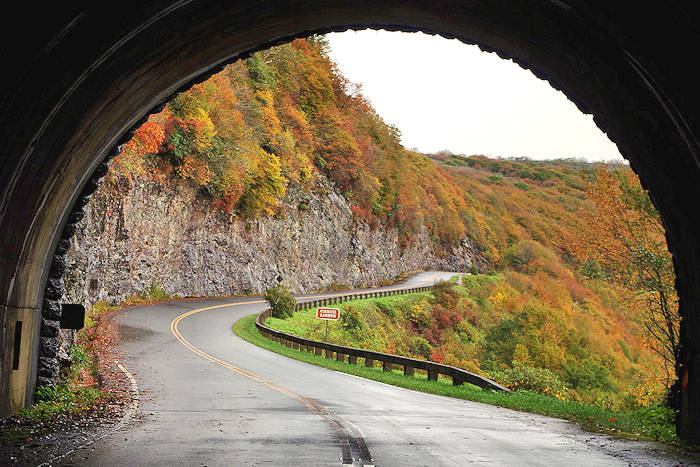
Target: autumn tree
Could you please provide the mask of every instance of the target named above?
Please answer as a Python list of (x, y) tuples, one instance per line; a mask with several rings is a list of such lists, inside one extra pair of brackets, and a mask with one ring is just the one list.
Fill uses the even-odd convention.
[(593, 203), (592, 207), (583, 213), (588, 222), (588, 229), (581, 230), (575, 243), (575, 252), (584, 263), (589, 276), (601, 276), (614, 282), (628, 292), (632, 302), (643, 314), (649, 345), (664, 360), (668, 384), (674, 375), (679, 336), (678, 298), (674, 286), (675, 277), (672, 265), (672, 259), (666, 244), (664, 230), (660, 217), (647, 194), (632, 171), (628, 168), (611, 171), (601, 166), (588, 190), (588, 196)]

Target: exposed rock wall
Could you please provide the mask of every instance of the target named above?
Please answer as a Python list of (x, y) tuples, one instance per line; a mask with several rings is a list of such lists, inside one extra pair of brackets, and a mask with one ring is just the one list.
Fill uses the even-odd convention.
[(474, 263), (482, 268), (484, 261), (466, 239), (449, 255), (438, 258), (426, 233), (417, 235), (411, 245), (403, 250), (399, 247), (397, 231), (383, 228), (372, 229), (363, 222), (354, 221), (347, 199), (337, 193), (325, 178), (318, 177), (313, 194), (297, 186), (290, 186), (284, 199), (282, 214), (274, 217), (246, 220), (213, 207), (210, 200), (184, 184), (175, 185), (148, 179), (135, 180), (132, 188), (122, 194), (106, 184), (93, 197), (71, 243), (67, 257), (66, 300), (75, 302), (120, 301), (157, 285), (172, 296), (211, 296), (258, 292), (280, 283), (297, 292), (321, 289), (332, 283), (354, 286), (375, 284), (404, 272), (421, 269), (468, 270)]

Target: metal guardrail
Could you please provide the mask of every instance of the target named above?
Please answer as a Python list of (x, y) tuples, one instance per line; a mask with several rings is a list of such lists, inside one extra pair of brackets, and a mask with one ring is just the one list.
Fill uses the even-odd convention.
[[(391, 371), (396, 364), (402, 366), (406, 376), (413, 376), (416, 369), (425, 370), (428, 376), (428, 380), (436, 381), (439, 374), (451, 377), (454, 385), (460, 385), (466, 382), (482, 388), (510, 392), (510, 390), (487, 378), (459, 368), (434, 362), (333, 344), (304, 338), (272, 329), (264, 324), (266, 319), (271, 316), (271, 310), (266, 310), (258, 315), (256, 319), (256, 327), (263, 336), (298, 350), (305, 350), (320, 355), (325, 353), (325, 357), (331, 359), (335, 356), (338, 361), (346, 361), (346, 355), (348, 363), (355, 364), (358, 358), (365, 358), (365, 366), (374, 367), (377, 362), (381, 362), (384, 371)], [(434, 286), (357, 293), (297, 303), (295, 307), (295, 311), (341, 303), (356, 299), (375, 298), (392, 295), (413, 293), (431, 290)]]

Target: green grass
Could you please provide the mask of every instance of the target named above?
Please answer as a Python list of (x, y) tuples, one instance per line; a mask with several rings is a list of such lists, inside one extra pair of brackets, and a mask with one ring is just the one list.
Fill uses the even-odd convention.
[[(348, 307), (353, 307), (361, 314), (366, 314), (365, 310), (371, 307), (379, 306), (386, 313), (391, 313), (407, 303), (412, 303), (421, 298), (428, 300), (431, 296), (431, 292), (419, 292), (408, 294), (400, 294), (377, 298), (351, 300), (338, 304), (330, 305), (341, 309), (341, 320), (329, 322), (328, 342), (371, 350), (380, 351), (385, 351), (379, 342), (366, 339), (364, 335), (349, 332), (343, 328), (343, 321), (342, 317)], [(266, 324), (270, 327), (283, 332), (315, 340), (324, 340), (326, 322), (316, 319), (316, 307), (295, 312), (292, 319), (268, 318)]]
[(629, 412), (616, 412), (600, 408), (562, 400), (528, 391), (518, 391), (511, 393), (484, 390), (472, 385), (453, 386), (450, 380), (441, 378), (437, 381), (428, 381), (426, 374), (417, 371), (414, 377), (405, 377), (401, 371), (385, 372), (379, 367), (369, 368), (364, 366), (363, 359), (359, 359), (359, 364), (351, 364), (315, 355), (309, 352), (292, 349), (264, 337), (260, 334), (255, 326), (256, 314), (241, 318), (233, 326), (233, 332), (245, 340), (270, 351), (304, 362), (403, 388), (490, 404), (511, 409), (564, 419), (578, 423), (588, 430), (653, 440), (671, 444), (678, 444), (673, 423), (673, 414), (670, 410), (659, 407), (644, 408)]
[(72, 417), (96, 410), (99, 403), (104, 402), (111, 398), (96, 387), (84, 387), (79, 380), (81, 372), (87, 371), (93, 374), (97, 371), (92, 357), (81, 345), (75, 345), (72, 350), (73, 362), (70, 369), (70, 373), (62, 378), (60, 382), (54, 387), (41, 387), (37, 389), (36, 394), (37, 402), (33, 405), (19, 410), (20, 423), (24, 425), (43, 424), (48, 425), (66, 421)]

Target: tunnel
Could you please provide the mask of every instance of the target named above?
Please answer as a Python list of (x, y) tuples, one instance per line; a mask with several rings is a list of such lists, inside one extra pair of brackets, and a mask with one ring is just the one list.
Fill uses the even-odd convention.
[(494, 0), (341, 0), (273, 1), (153, 0), (148, 2), (19, 4), (14, 13), (7, 15), (0, 55), (2, 66), (0, 133), (2, 160), (0, 167), (0, 288), (2, 366), (0, 370), (0, 414), (5, 415), (31, 403), (43, 360), (51, 352), (50, 343), (61, 310), (50, 309), (61, 286), (62, 265), (57, 260), (75, 228), (80, 207), (105, 171), (105, 163), (148, 115), (162, 107), (169, 97), (257, 50), (315, 33), (370, 28), (422, 32), (454, 38), (518, 63), (561, 91), (585, 113), (592, 114), (596, 123), (619, 148), (641, 180), (661, 214), (674, 263), (682, 324), (678, 373), (680, 377), (673, 390), (680, 436), (690, 441), (700, 442), (700, 212), (697, 206), (700, 195), (700, 55), (696, 52), (700, 39), (700, 4), (692, 1), (607, 2), (578, 0), (526, 0), (515, 2)]

